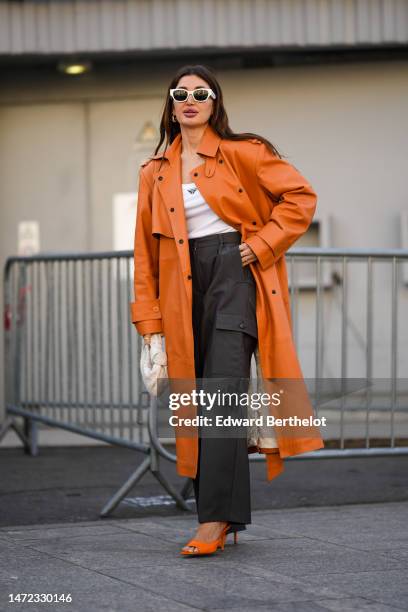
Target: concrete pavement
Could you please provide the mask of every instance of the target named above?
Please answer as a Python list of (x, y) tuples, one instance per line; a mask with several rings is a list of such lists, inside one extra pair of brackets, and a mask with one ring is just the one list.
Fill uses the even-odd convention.
[[(408, 609), (408, 502), (255, 511), (247, 532), (241, 533), (235, 547), (231, 535), (225, 550), (206, 558), (182, 558), (177, 552), (192, 534), (195, 523), (195, 516), (177, 516), (125, 519), (107, 519), (90, 522), (4, 528), (0, 529), (1, 564), (0, 577), (1, 589), (0, 610), (25, 610), (66, 609), (72, 612), (114, 611), (119, 612), (182, 612), (202, 610), (230, 610), (236, 612), (264, 612), (268, 610), (284, 612), (355, 611), (385, 612)], [(61, 604), (8, 604), (9, 593), (71, 593), (73, 602)]]

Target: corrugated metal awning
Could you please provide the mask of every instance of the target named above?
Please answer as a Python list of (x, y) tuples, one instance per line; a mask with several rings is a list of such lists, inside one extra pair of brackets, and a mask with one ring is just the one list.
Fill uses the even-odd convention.
[(0, 55), (96, 53), (103, 53), (192, 49), (197, 50), (265, 47), (273, 49), (294, 48), (317, 48), (370, 46), (406, 44), (408, 40), (408, 0), (114, 0), (28, 0), (0, 2)]

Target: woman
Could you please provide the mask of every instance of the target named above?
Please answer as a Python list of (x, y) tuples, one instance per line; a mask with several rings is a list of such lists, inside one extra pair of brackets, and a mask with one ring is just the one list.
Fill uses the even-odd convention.
[[(222, 379), (222, 388), (246, 390), (242, 384), (250, 375), (250, 362), (255, 349), (263, 376), (303, 378), (291, 336), (288, 292), (284, 253), (309, 226), (316, 206), (316, 195), (311, 186), (293, 166), (283, 160), (276, 148), (265, 138), (252, 133), (234, 134), (229, 126), (220, 85), (212, 72), (202, 65), (182, 67), (171, 81), (161, 122), (161, 137), (154, 156), (141, 165), (134, 252), (135, 270), (135, 301), (131, 303), (132, 320), (145, 342), (149, 342), (152, 333), (165, 334), (169, 379), (200, 379), (209, 389), (212, 378)], [(177, 469), (179, 474), (193, 478), (199, 524), (195, 536), (180, 552), (190, 555), (207, 554), (223, 547), (227, 532), (237, 532), (251, 522), (248, 451), (267, 452), (267, 471), (269, 480), (281, 472), (283, 457), (324, 447), (317, 431), (293, 438), (284, 434), (277, 436), (278, 445), (268, 449), (261, 444), (248, 450), (246, 436), (237, 433), (227, 437), (182, 435), (176, 430)], [(156, 154), (166, 136), (167, 141), (164, 153)], [(310, 413), (310, 404), (304, 400), (301, 410)]]

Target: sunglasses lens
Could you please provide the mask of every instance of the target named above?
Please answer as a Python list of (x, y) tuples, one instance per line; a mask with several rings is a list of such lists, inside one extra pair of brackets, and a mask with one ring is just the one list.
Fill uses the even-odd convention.
[(194, 99), (198, 102), (203, 102), (207, 100), (209, 96), (209, 92), (207, 90), (203, 89), (196, 89), (194, 92)]
[(176, 101), (181, 102), (186, 100), (188, 95), (187, 91), (182, 89), (177, 89), (173, 92), (173, 96)]

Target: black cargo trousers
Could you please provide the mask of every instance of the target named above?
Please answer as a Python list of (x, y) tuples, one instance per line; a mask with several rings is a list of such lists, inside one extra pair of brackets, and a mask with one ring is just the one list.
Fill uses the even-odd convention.
[[(256, 298), (256, 283), (249, 265), (243, 267), (239, 248), (241, 232), (233, 231), (189, 239), (193, 292), (193, 330), (197, 387), (213, 393), (224, 392), (248, 393), (251, 359), (257, 343)], [(213, 426), (209, 435), (199, 428), (199, 454), (197, 475), (193, 482), (199, 522), (226, 521), (231, 523), (231, 530), (245, 529), (245, 524), (251, 523), (250, 476), (246, 432), (242, 427), (226, 434), (223, 428)], [(219, 401), (208, 411), (208, 404), (198, 406), (197, 413), (214, 419), (215, 415), (247, 416), (248, 408), (233, 402), (224, 403)]]

